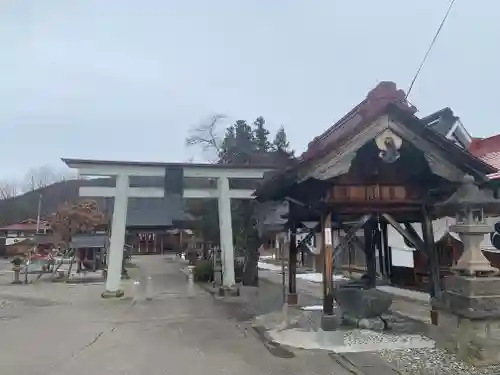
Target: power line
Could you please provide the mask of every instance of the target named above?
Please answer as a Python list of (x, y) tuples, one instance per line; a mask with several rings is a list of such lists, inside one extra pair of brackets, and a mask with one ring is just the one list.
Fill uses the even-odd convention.
[(437, 39), (449, 15), (456, 0), (451, 0), (450, 4), (437, 30), (434, 36), (424, 57), (414, 77), (406, 94), (405, 100), (406, 99), (407, 99), (415, 83), (415, 82), (419, 75)]

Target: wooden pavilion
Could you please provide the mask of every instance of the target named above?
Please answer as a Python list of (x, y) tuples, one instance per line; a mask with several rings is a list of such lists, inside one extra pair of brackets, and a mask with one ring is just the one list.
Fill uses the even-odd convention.
[[(323, 267), (324, 315), (333, 315), (333, 272), (337, 256), (351, 244), (363, 249), (366, 257), (367, 271), (363, 278), (368, 288), (376, 286), (377, 270), (384, 277), (390, 276), (391, 253), (387, 242), (387, 228), (390, 224), (395, 230), (424, 254), (431, 274), (431, 296), (440, 293), (439, 268), (433, 235), (432, 221), (438, 217), (433, 204), (445, 200), (457, 189), (465, 174), (473, 176), (478, 185), (488, 182), (487, 174), (495, 172), (494, 168), (473, 156), (464, 149), (429, 127), (416, 116), (416, 108), (407, 102), (405, 93), (392, 82), (382, 82), (357, 106), (320, 136), (312, 141), (296, 166), (267, 177), (255, 193), (259, 201), (289, 201), (288, 227), (290, 232), (289, 277), (288, 284), (288, 304), (297, 304), (296, 277), (297, 251), (295, 237), (299, 223), (305, 221), (317, 221), (321, 234)], [(422, 237), (415, 231), (411, 223), (422, 223)], [(380, 264), (376, 265), (376, 251)], [(362, 237), (356, 235), (360, 231), (364, 233)]]

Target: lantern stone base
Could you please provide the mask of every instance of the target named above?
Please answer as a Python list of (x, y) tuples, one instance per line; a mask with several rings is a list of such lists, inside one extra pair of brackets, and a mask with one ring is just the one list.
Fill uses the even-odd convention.
[(240, 288), (236, 285), (232, 286), (223, 286), (219, 287), (218, 291), (218, 295), (221, 297), (239, 297), (240, 295)]
[(105, 292), (101, 293), (101, 297), (104, 299), (120, 298), (124, 297), (124, 292), (120, 290), (115, 290), (117, 291), (103, 291)]
[(437, 345), (455, 353), (462, 360), (477, 366), (483, 365), (500, 364), (500, 314), (500, 277), (469, 277), (454, 275), (445, 279), (445, 287), (440, 299), (432, 300), (432, 307), (437, 313), (437, 328), (439, 333), (435, 337)]
[(321, 329), (324, 331), (333, 331), (338, 329), (341, 323), (341, 320), (339, 316), (335, 315), (322, 314), (321, 319)]
[(296, 306), (298, 303), (298, 295), (295, 293), (288, 293), (287, 296), (287, 301), (288, 305), (292, 306)]

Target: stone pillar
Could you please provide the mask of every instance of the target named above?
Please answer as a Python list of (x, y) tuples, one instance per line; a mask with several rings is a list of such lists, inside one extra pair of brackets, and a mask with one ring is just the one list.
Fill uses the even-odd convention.
[(221, 249), (218, 247), (214, 249), (213, 264), (213, 272), (214, 276), (213, 281), (213, 286), (218, 288), (222, 287), (222, 274), (223, 270), (222, 261)]
[(233, 289), (235, 285), (234, 254), (234, 249), (232, 232), (231, 203), (229, 184), (228, 178), (224, 177), (218, 177), (218, 194), (219, 192), (218, 205), (219, 224), (220, 232), (220, 240), (222, 255), (223, 277), (223, 289)]
[(117, 297), (121, 297), (125, 294), (120, 290), (122, 271), (122, 265), (125, 240), (126, 221), (128, 201), (129, 177), (126, 175), (118, 175), (116, 178), (116, 189), (114, 203), (112, 222), (110, 244), (108, 251), (107, 277), (106, 282), (106, 291), (102, 293), (102, 298)]
[(432, 304), (437, 311), (437, 324), (439, 329), (436, 339), (438, 345), (456, 353), (460, 359), (475, 365), (500, 364), (500, 277), (476, 277), (457, 275), (453, 275), (445, 278), (444, 289), (441, 300), (434, 300)]
[(194, 295), (194, 266), (188, 266), (188, 270), (187, 287), (187, 296), (189, 297), (193, 297)]

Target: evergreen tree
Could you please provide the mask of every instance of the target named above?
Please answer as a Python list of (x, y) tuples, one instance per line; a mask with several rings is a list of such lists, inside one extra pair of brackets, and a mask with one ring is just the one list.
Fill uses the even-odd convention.
[(235, 137), (234, 147), (234, 151), (232, 155), (233, 159), (230, 163), (237, 164), (251, 164), (251, 159), (256, 149), (256, 144), (254, 136), (251, 127), (247, 124), (245, 120), (237, 120), (234, 125)]
[[(283, 126), (278, 130), (272, 143), (269, 142), (269, 132), (265, 127), (265, 121), (263, 117), (258, 117), (253, 124), (253, 128), (244, 120), (239, 120), (225, 130), (224, 137), (217, 148), (219, 158), (218, 162), (222, 164), (242, 164), (259, 165), (263, 159), (272, 163), (278, 168), (285, 168), (293, 158), (293, 153), (289, 148), (289, 143)], [(231, 206), (234, 241), (236, 254), (243, 252), (245, 256), (245, 265), (243, 275), (243, 281), (245, 285), (256, 285), (258, 281), (257, 265), (258, 261), (258, 249), (260, 242), (255, 215), (256, 207), (258, 203), (252, 200), (233, 200)], [(197, 230), (205, 239), (215, 243), (219, 243), (219, 233), (217, 211), (213, 205), (214, 201), (207, 201), (200, 204), (189, 211), (200, 219)], [(198, 144), (204, 145), (203, 140), (208, 139), (213, 139), (213, 133), (203, 134), (197, 136)], [(233, 181), (233, 187), (238, 185), (239, 181)], [(196, 144), (192, 141), (187, 144)]]
[(285, 130), (283, 126), (281, 126), (276, 133), (275, 136), (273, 143), (273, 147), (275, 151), (278, 151), (288, 153), (292, 153), (289, 149), (289, 144)]
[(225, 136), (221, 143), (221, 146), (219, 152), (219, 164), (230, 164), (232, 159), (233, 159), (234, 153), (236, 149), (235, 144), (236, 146), (236, 139), (235, 130), (234, 126), (229, 126), (226, 130)]
[(253, 131), (256, 145), (258, 151), (263, 152), (267, 152), (271, 150), (271, 145), (268, 139), (269, 131), (265, 127), (265, 121), (263, 117), (259, 115), (253, 123), (254, 127)]

